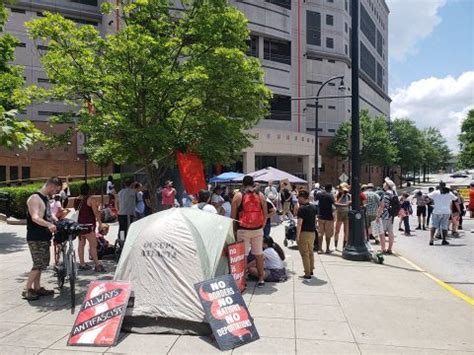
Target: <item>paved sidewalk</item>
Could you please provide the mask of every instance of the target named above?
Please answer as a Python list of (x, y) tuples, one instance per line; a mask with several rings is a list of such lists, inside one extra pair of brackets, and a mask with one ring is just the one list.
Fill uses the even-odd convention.
[[(352, 262), (342, 259), (339, 252), (332, 255), (316, 255), (316, 280), (309, 284), (304, 284), (296, 277), (302, 273), (301, 260), (296, 249), (284, 248), (288, 256), (287, 264), (292, 276), (288, 282), (279, 284), (268, 284), (262, 289), (256, 289), (252, 283), (244, 296), (262, 339), (234, 350), (233, 353), (300, 354), (384, 354), (388, 353), (439, 354), (474, 354), (474, 308), (445, 290), (396, 256), (387, 256), (384, 266), (366, 262)], [(75, 318), (68, 309), (68, 289), (52, 298), (29, 303), (19, 298), (31, 261), (25, 242), (25, 228), (0, 224), (0, 354), (76, 354), (81, 353), (152, 354), (204, 354), (221, 352), (207, 339), (189, 336), (124, 334), (118, 346), (112, 348), (66, 347), (67, 336)], [(79, 274), (80, 298), (81, 300), (89, 282), (96, 277), (93, 273)], [(283, 229), (280, 225), (273, 233), (277, 241), (281, 242), (283, 238)], [(54, 286), (54, 280), (50, 271), (44, 278), (50, 288)], [(101, 275), (101, 279), (112, 278), (113, 265), (108, 263), (109, 273)], [(115, 225), (110, 234), (115, 235)]]

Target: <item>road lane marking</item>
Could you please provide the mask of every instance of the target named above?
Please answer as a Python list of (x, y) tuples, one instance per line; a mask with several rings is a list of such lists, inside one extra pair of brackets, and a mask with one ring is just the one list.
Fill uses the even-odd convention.
[(457, 297), (461, 299), (466, 302), (472, 306), (474, 306), (474, 299), (466, 295), (460, 291), (432, 275), (411, 261), (397, 253), (394, 254), (417, 270), (421, 272), (426, 276), (436, 282), (437, 284), (445, 289)]

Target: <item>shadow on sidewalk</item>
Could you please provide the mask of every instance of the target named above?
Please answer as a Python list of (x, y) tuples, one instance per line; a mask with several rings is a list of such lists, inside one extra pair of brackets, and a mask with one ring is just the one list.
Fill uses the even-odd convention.
[(15, 233), (0, 233), (0, 254), (7, 254), (14, 253), (22, 251), (26, 248), (26, 240), (24, 237), (20, 237)]

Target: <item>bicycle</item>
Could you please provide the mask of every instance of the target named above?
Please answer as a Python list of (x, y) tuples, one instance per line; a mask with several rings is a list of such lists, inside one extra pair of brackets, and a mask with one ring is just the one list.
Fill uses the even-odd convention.
[(66, 278), (68, 279), (70, 287), (71, 299), (71, 311), (74, 311), (75, 305), (75, 287), (77, 275), (75, 252), (73, 242), (75, 238), (84, 232), (89, 232), (93, 229), (91, 224), (80, 224), (68, 219), (59, 221), (56, 223), (57, 231), (54, 236), (55, 245), (60, 246), (57, 251), (55, 247), (55, 257), (56, 265), (54, 269), (57, 279), (59, 289), (63, 288)]

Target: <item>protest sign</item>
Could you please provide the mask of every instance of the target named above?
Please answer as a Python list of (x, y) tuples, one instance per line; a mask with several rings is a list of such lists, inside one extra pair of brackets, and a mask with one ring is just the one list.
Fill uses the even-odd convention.
[(248, 310), (232, 275), (226, 275), (198, 283), (194, 285), (203, 306), (204, 311), (209, 322), (215, 338), (221, 350), (229, 350), (250, 342), (257, 340), (259, 336)]
[(68, 345), (108, 346), (112, 346), (116, 344), (130, 295), (131, 288), (129, 282), (111, 281), (92, 281), (90, 285), (83, 303), (78, 314), (68, 341)]
[(231, 274), (234, 278), (235, 281), (241, 293), (246, 287), (245, 271), (246, 267), (245, 246), (244, 242), (239, 242), (237, 243), (231, 244), (228, 246), (229, 266)]

